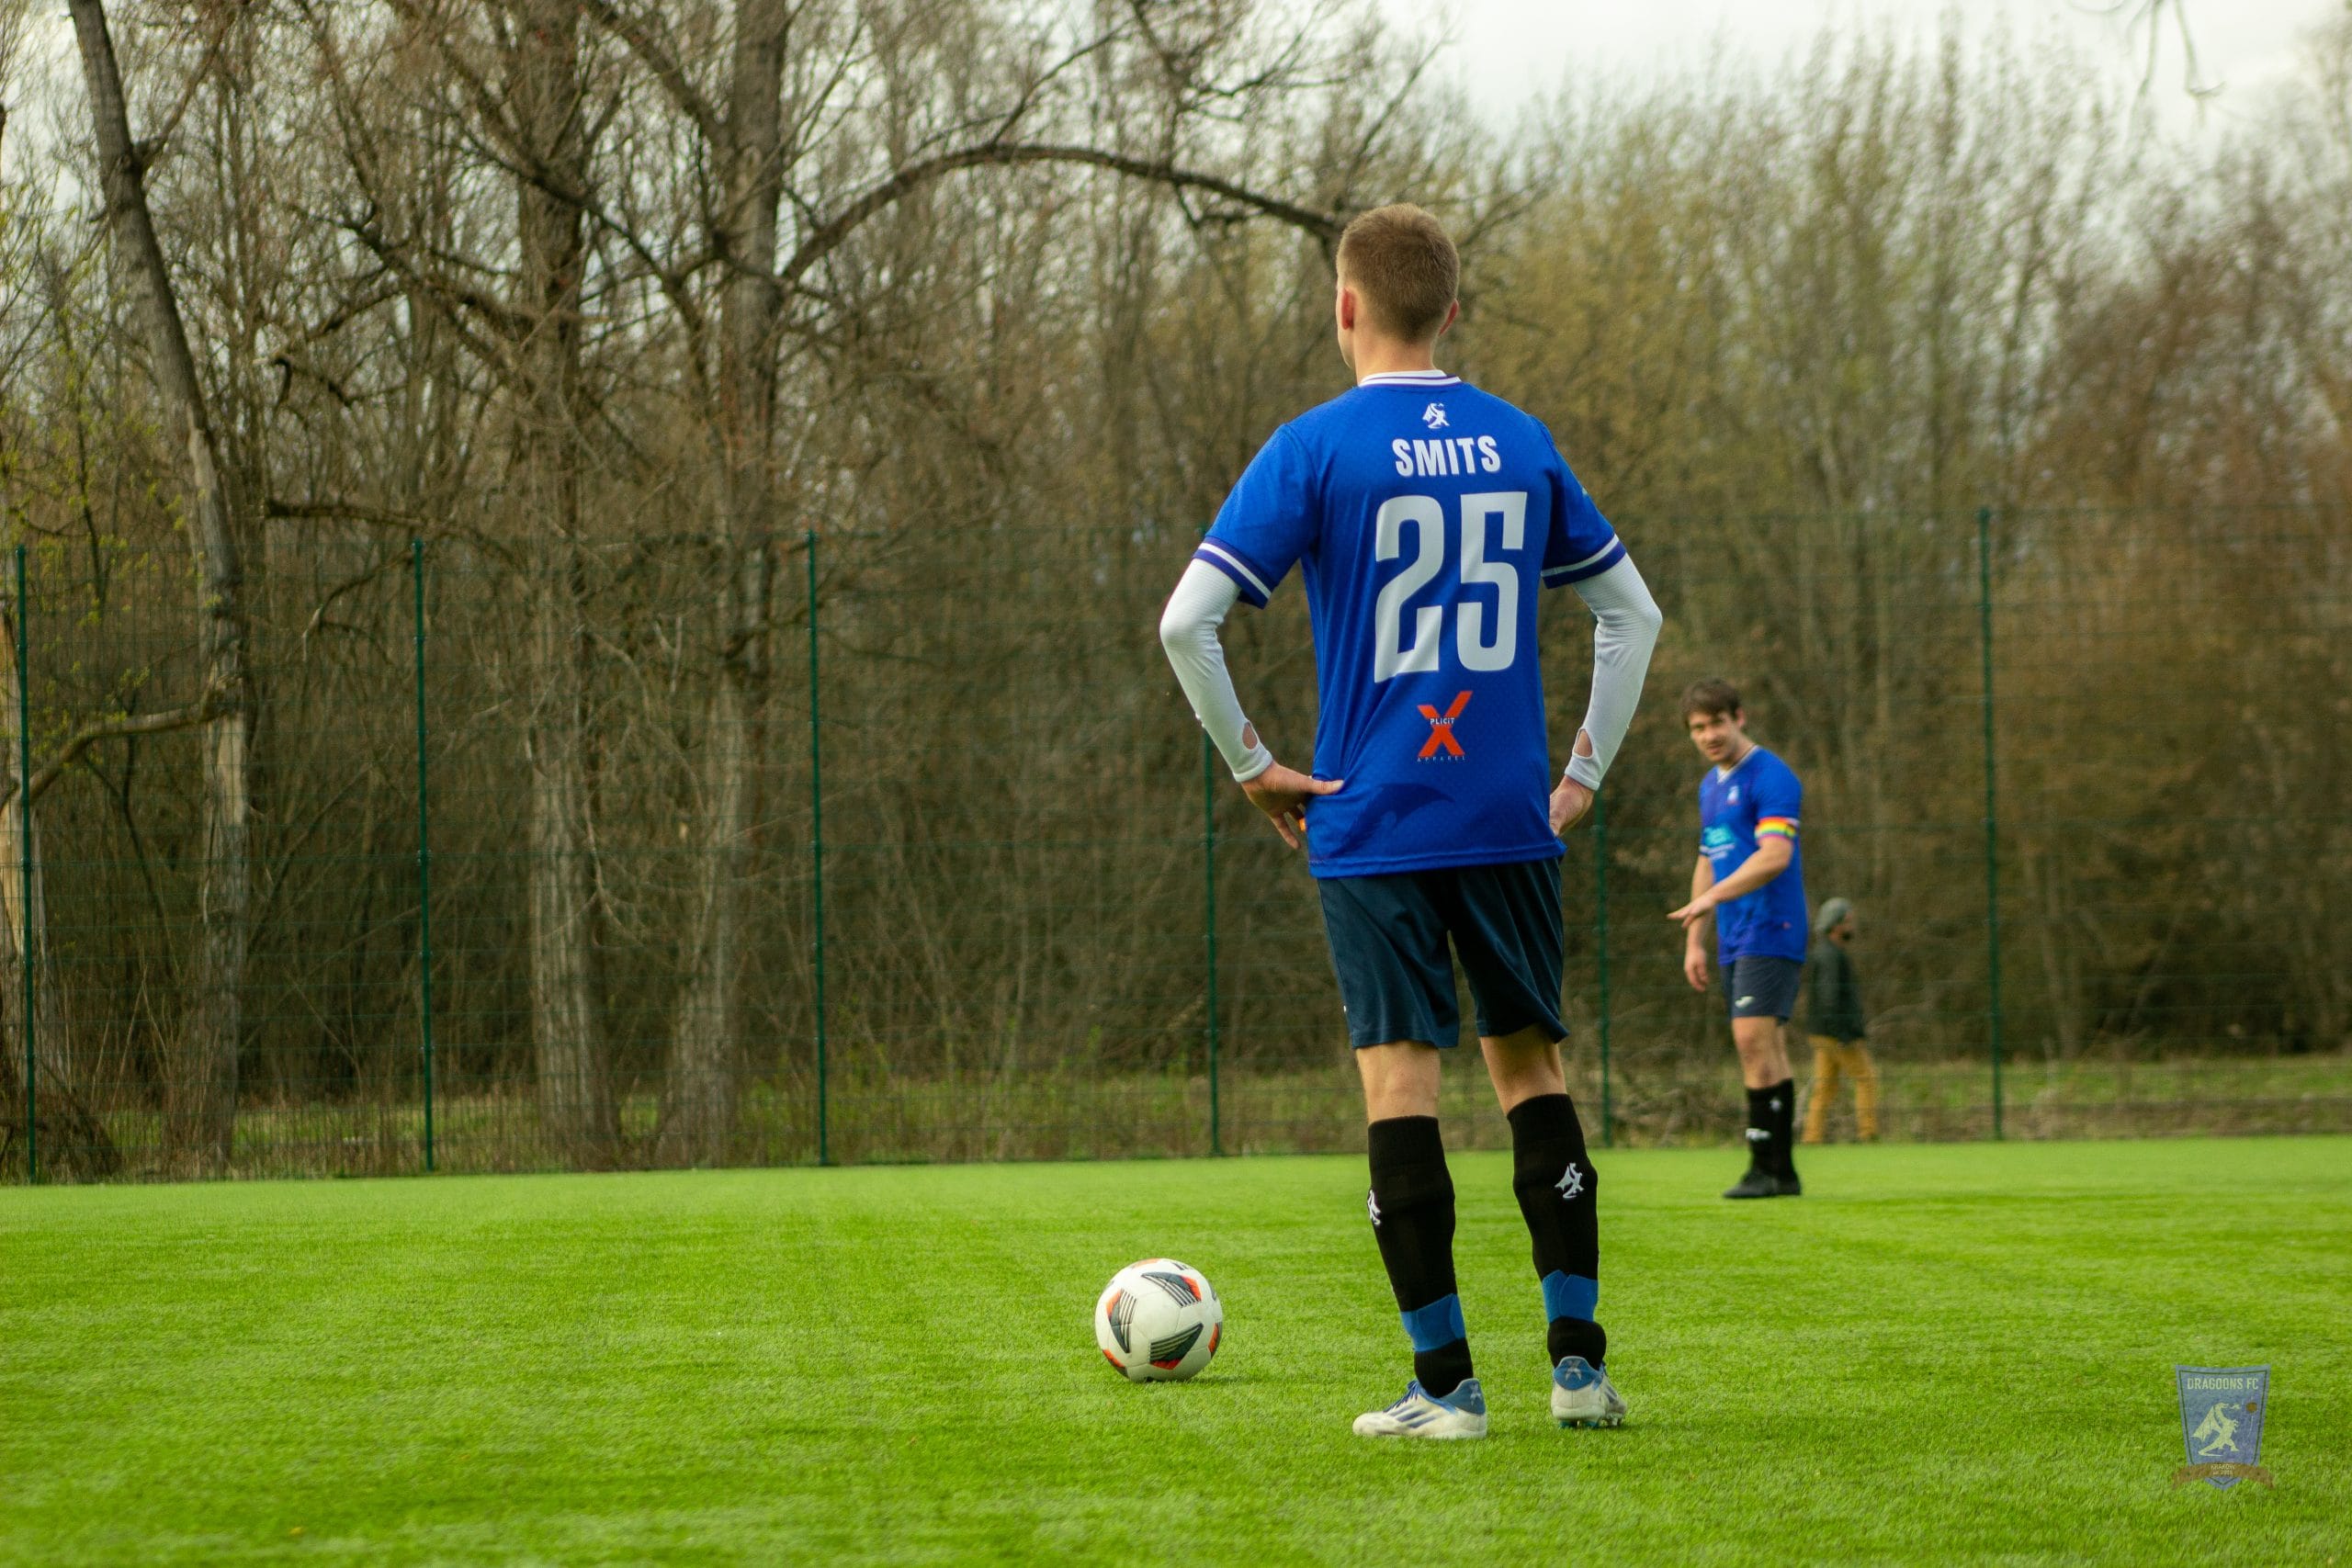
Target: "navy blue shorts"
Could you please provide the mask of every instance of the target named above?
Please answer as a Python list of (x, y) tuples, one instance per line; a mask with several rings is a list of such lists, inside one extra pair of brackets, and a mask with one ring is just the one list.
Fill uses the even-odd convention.
[(1732, 1019), (1770, 1017), (1784, 1022), (1792, 1015), (1804, 966), (1803, 961), (1776, 956), (1743, 955), (1721, 966), (1727, 1012)]
[(1560, 1014), (1564, 937), (1558, 858), (1528, 862), (1317, 881), (1329, 945), (1354, 1048), (1410, 1040), (1446, 1049), (1459, 1043), (1461, 1020), (1453, 968), (1457, 957), (1472, 989), (1479, 1035), (1502, 1036), (1540, 1025), (1555, 1042), (1567, 1034)]

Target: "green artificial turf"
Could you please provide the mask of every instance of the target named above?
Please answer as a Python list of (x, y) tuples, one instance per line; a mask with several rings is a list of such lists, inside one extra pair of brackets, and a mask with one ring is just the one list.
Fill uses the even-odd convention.
[[(1843, 1148), (1811, 1153), (1804, 1200), (1734, 1206), (1713, 1195), (1736, 1170), (1728, 1151), (1647, 1151), (1602, 1156), (1603, 1314), (1633, 1420), (1619, 1432), (1560, 1432), (1547, 1417), (1537, 1293), (1502, 1155), (1456, 1156), (1461, 1286), (1494, 1426), (1484, 1443), (1372, 1443), (1351, 1436), (1350, 1418), (1398, 1393), (1408, 1362), (1364, 1220), (1362, 1163), (1352, 1157), (0, 1190), (0, 1561), (41, 1562), (1081, 1562), (1374, 1563), (1871, 1560), (2326, 1562), (2352, 1552), (2352, 1139)], [(1088, 1315), (1115, 1266), (1163, 1251), (1205, 1270), (1229, 1304), (1224, 1349), (1193, 1384), (1127, 1386), (1096, 1355)], [(2173, 1364), (2273, 1366), (2262, 1457), (2277, 1488), (2170, 1483), (2184, 1459)]]

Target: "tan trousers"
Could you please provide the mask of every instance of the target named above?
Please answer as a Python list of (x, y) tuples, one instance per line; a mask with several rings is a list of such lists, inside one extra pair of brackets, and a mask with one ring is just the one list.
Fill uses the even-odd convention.
[(1829, 1110), (1837, 1099), (1841, 1073), (1853, 1080), (1858, 1137), (1866, 1141), (1878, 1138), (1878, 1078), (1866, 1043), (1842, 1043), (1825, 1035), (1810, 1035), (1815, 1053), (1814, 1077), (1802, 1142), (1810, 1145), (1822, 1144)]

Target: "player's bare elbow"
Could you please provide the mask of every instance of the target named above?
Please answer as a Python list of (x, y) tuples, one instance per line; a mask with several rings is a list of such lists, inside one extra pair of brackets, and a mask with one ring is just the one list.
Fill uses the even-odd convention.
[(1767, 837), (1758, 845), (1757, 857), (1764, 869), (1775, 875), (1788, 867), (1793, 859), (1793, 841), (1777, 834)]

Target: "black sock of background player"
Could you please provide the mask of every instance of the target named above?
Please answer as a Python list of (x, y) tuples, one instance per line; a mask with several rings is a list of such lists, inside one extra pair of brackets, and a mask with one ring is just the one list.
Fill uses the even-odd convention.
[(1747, 1138), (1752, 1168), (1775, 1172), (1779, 1169), (1778, 1152), (1775, 1147), (1777, 1114), (1770, 1105), (1776, 1090), (1772, 1088), (1747, 1089)]
[(1367, 1130), (1372, 1188), (1368, 1207), (1378, 1247), (1414, 1353), (1415, 1376), (1427, 1393), (1442, 1399), (1473, 1373), (1458, 1295), (1452, 1248), (1455, 1224), (1454, 1195), (1436, 1117), (1416, 1116), (1374, 1121)]
[(1555, 1366), (1564, 1356), (1576, 1355), (1598, 1368), (1605, 1357), (1606, 1335), (1594, 1319), (1597, 1298), (1597, 1176), (1591, 1168), (1582, 1130), (1570, 1097), (1555, 1093), (1524, 1100), (1509, 1113), (1514, 1142), (1513, 1189), (1532, 1237), (1533, 1260), (1546, 1308), (1548, 1360)]
[(1796, 1099), (1793, 1080), (1792, 1077), (1767, 1089), (1768, 1104), (1771, 1106), (1776, 1172), (1784, 1177), (1793, 1176), (1794, 1123)]

